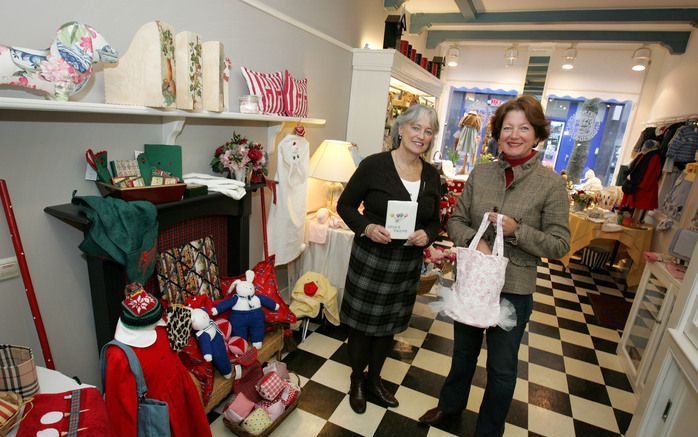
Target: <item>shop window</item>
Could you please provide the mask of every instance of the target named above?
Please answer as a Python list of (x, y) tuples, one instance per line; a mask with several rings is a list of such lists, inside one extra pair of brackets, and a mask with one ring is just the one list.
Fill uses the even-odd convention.
[(577, 183), (588, 169), (592, 169), (605, 186), (612, 185), (612, 178), (619, 159), (623, 139), (631, 109), (631, 102), (605, 101), (598, 99), (574, 99), (552, 96), (547, 100), (546, 117), (551, 123), (551, 134), (543, 149), (543, 163), (553, 168), (558, 173), (565, 169), (570, 179)]
[[(444, 159), (449, 158), (449, 152), (453, 151), (458, 140), (457, 136), (460, 132), (459, 123), (465, 114), (474, 113), (480, 117), (481, 125), (477, 141), (477, 156), (489, 150), (483, 150), (483, 144), (487, 144), (490, 138), (489, 121), (499, 106), (517, 95), (515, 90), (510, 91), (485, 89), (451, 88), (448, 111), (444, 119), (445, 124), (441, 147), (441, 152)], [(464, 154), (462, 150), (457, 159), (457, 166), (462, 167), (464, 163)]]

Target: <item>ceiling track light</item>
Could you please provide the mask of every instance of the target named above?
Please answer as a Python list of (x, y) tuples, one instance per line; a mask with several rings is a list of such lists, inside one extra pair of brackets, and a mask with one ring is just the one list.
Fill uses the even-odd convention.
[(458, 66), (458, 61), (460, 56), (460, 52), (457, 46), (452, 46), (448, 49), (446, 58), (447, 60), (447, 66), (450, 67), (454, 67)]
[(506, 49), (504, 59), (505, 57), (505, 62), (506, 66), (511, 66), (515, 64), (518, 59), (519, 53), (517, 44), (513, 44), (513, 45)]
[(569, 48), (565, 50), (563, 57), (562, 69), (567, 70), (572, 70), (574, 67), (574, 62), (577, 56), (577, 51), (575, 47), (577, 45), (572, 44)]
[(633, 63), (632, 70), (640, 72), (640, 71), (644, 71), (650, 62), (651, 56), (651, 50), (647, 47), (643, 45), (643, 46), (635, 50), (633, 54)]

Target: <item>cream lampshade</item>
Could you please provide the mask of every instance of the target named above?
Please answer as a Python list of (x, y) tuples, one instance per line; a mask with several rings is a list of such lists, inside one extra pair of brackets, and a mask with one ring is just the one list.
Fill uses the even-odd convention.
[(341, 183), (346, 183), (350, 179), (356, 168), (352, 155), (349, 148), (352, 146), (350, 142), (335, 140), (324, 140), (312, 156), (309, 163), (309, 176), (313, 178), (320, 179), (332, 183), (329, 189), (330, 196), (328, 208), (334, 212), (336, 209), (336, 201), (342, 189)]

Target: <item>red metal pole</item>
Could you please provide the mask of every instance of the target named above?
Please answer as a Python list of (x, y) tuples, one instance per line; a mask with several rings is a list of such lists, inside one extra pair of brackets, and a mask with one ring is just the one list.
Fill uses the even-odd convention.
[(265, 260), (269, 258), (268, 249), (266, 214), (265, 195), (265, 191), (266, 183), (260, 188), (261, 210), (262, 222), (263, 242), (264, 254)]
[(12, 206), (5, 179), (0, 179), (0, 195), (4, 209), (14, 249), (18, 262), (34, 322), (39, 339), (46, 367), (53, 370), (55, 367), (40, 310), (35, 293), (22, 245), (19, 231), (12, 208)]

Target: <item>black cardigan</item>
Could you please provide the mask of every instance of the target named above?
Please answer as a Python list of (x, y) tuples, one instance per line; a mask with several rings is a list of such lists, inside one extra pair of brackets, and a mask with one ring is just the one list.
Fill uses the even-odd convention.
[[(361, 162), (338, 200), (337, 211), (344, 221), (354, 232), (357, 239), (362, 235), (367, 225), (374, 223), (385, 226), (387, 210), (387, 204), (389, 200), (399, 200), (410, 201), (410, 195), (400, 178), (391, 156), (390, 152), (381, 152), (365, 158)], [(421, 182), (417, 201), (418, 207), (415, 229), (424, 229), (431, 242), (435, 240), (439, 231), (440, 179), (438, 172), (432, 165), (422, 160)], [(391, 245), (403, 245), (405, 240), (392, 240)], [(357, 210), (363, 201), (364, 209), (363, 215)]]

